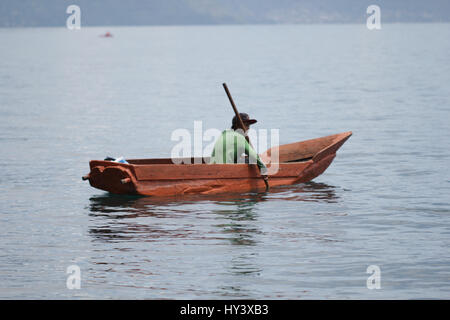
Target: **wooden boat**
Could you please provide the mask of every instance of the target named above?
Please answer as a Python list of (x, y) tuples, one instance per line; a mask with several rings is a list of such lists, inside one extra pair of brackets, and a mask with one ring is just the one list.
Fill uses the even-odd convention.
[[(82, 178), (89, 181), (90, 185), (96, 188), (117, 194), (132, 194), (152, 196), (167, 196), (189, 194), (212, 194), (228, 192), (241, 192), (265, 190), (265, 185), (255, 164), (209, 164), (207, 158), (199, 159), (192, 158), (184, 160), (183, 164), (174, 164), (171, 158), (161, 158), (157, 159), (127, 159), (128, 164), (110, 161), (90, 160), (90, 173)], [(270, 186), (286, 185), (307, 182), (322, 174), (331, 163), (336, 155), (337, 151), (352, 134), (351, 131), (338, 134), (274, 147), (259, 155), (264, 163), (268, 164), (268, 168), (275, 166), (279, 167), (277, 173), (269, 176), (269, 182)], [(278, 154), (278, 162), (272, 162), (272, 156)]]

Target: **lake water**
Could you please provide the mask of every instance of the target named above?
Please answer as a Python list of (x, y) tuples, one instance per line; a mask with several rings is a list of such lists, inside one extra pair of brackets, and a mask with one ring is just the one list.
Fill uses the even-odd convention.
[[(370, 31), (363, 25), (221, 26), (84, 28), (74, 32), (64, 28), (0, 29), (0, 182), (0, 298), (7, 299), (247, 299), (383, 299), (450, 298), (450, 127), (450, 24), (383, 24), (380, 31)], [(169, 157), (174, 144), (170, 133), (179, 128), (193, 129), (194, 121), (203, 121), (203, 128), (229, 128), (233, 113), (221, 84), (227, 82), (239, 110), (259, 120), (255, 128), (279, 128), (281, 144), (352, 130), (354, 135), (346, 142), (327, 171), (311, 183), (275, 188), (266, 193), (163, 199), (114, 196), (91, 187), (80, 177), (89, 172), (88, 161), (109, 156), (132, 158)], [(77, 264), (81, 271), (81, 289), (69, 290), (66, 285), (68, 266)], [(367, 289), (368, 266), (379, 266), (381, 289)], [(114, 38), (98, 37), (109, 30)]]

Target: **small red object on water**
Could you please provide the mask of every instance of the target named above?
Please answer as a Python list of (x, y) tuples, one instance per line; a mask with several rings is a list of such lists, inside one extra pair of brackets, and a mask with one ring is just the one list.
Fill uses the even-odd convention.
[(102, 37), (113, 37), (113, 36), (110, 32), (106, 32), (103, 36), (102, 34)]

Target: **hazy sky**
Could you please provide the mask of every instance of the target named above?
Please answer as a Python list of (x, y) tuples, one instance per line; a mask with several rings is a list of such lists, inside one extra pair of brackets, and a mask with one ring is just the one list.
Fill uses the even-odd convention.
[(450, 0), (444, 0), (266, 0), (112, 0), (0, 0), (0, 26), (4, 27), (25, 26), (64, 26), (67, 18), (66, 8), (73, 3), (81, 8), (83, 26), (122, 25), (170, 25), (215, 24), (301, 23), (363, 23), (367, 17), (366, 8), (373, 3), (381, 8), (382, 22), (450, 22)]

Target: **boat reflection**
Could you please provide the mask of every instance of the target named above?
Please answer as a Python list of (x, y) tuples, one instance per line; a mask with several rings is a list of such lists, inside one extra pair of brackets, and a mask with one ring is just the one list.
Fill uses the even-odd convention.
[[(254, 236), (260, 232), (257, 225), (252, 222), (258, 219), (254, 209), (257, 203), (269, 201), (293, 201), (336, 202), (338, 198), (334, 187), (326, 184), (310, 182), (305, 184), (275, 187), (268, 192), (260, 193), (204, 195), (194, 195), (162, 198), (106, 194), (90, 197), (89, 215), (94, 218), (90, 233), (96, 240), (105, 241), (119, 241), (123, 240), (142, 241), (155, 241), (159, 239), (180, 239), (184, 238), (195, 239), (227, 239), (234, 245), (255, 245)], [(198, 225), (204, 225), (203, 230), (198, 229)], [(211, 226), (215, 226), (216, 230), (210, 230)]]
[[(176, 207), (183, 204), (192, 203), (211, 202), (224, 205), (229, 204), (238, 204), (245, 208), (247, 203), (256, 203), (262, 201), (275, 200), (329, 202), (335, 202), (339, 199), (336, 193), (336, 187), (322, 183), (309, 182), (304, 184), (273, 187), (270, 192), (254, 193), (221, 194), (207, 195), (192, 195), (165, 197), (154, 197), (123, 195), (117, 195), (108, 193), (91, 197), (90, 210), (92, 215), (113, 214), (118, 212), (135, 214), (144, 213), (151, 213), (151, 208), (158, 206)], [(124, 215), (114, 216), (114, 218), (119, 218)]]
[[(260, 224), (261, 204), (268, 202), (278, 202), (277, 205), (282, 205), (281, 201), (337, 202), (336, 187), (324, 184), (311, 182), (306, 184), (273, 188), (267, 193), (226, 194), (220, 195), (159, 198), (105, 194), (91, 197), (88, 209), (90, 220), (89, 232), (93, 242), (113, 243), (114, 252), (107, 254), (116, 258), (105, 261), (104, 255), (92, 257), (94, 264), (99, 264), (108, 270), (117, 266), (117, 259), (123, 261), (128, 251), (133, 252), (132, 264), (133, 268), (129, 270), (129, 274), (142, 274), (151, 275), (160, 273), (162, 261), (153, 260), (152, 250), (167, 250), (167, 252), (176, 252), (176, 261), (185, 261), (193, 256), (182, 256), (185, 250), (192, 250), (193, 246), (199, 256), (205, 255), (206, 259), (214, 260), (213, 265), (222, 267), (226, 275), (230, 275), (226, 284), (217, 287), (218, 292), (225, 297), (251, 297), (251, 293), (242, 282), (242, 276), (256, 276), (263, 271), (258, 248), (264, 236), (265, 228)], [(176, 266), (166, 263), (167, 272), (179, 272)], [(192, 262), (192, 268), (203, 268), (202, 263)], [(136, 256), (142, 257), (136, 262)]]

